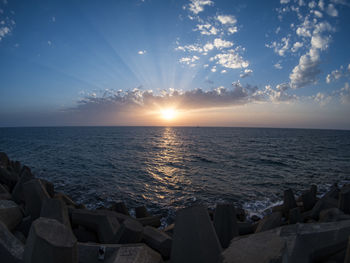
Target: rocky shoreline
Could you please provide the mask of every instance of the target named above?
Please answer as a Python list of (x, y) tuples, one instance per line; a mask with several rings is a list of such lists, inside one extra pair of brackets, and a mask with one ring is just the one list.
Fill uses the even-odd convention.
[(64, 193), (56, 192), (53, 184), (47, 180), (35, 178), (30, 169), (17, 161), (11, 161), (5, 153), (0, 153), (0, 262), (38, 262), (87, 263), (100, 262), (115, 263), (172, 262), (176, 263), (189, 262), (272, 262), (343, 262), (350, 263), (350, 185), (344, 185), (341, 189), (335, 184), (322, 198), (317, 198), (317, 186), (313, 185), (296, 198), (291, 188), (284, 191), (283, 204), (273, 207), (271, 213), (262, 218), (257, 217), (247, 218), (245, 211), (228, 203), (218, 203), (214, 211), (202, 206), (194, 206), (177, 211), (175, 222), (164, 229), (160, 229), (161, 215), (150, 215), (145, 206), (135, 208), (135, 217), (130, 215), (129, 210), (123, 202), (116, 202), (112, 206), (91, 210), (86, 209), (84, 205), (76, 203)]

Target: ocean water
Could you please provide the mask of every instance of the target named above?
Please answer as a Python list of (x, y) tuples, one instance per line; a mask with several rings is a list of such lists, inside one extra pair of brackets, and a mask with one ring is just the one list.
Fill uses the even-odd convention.
[(311, 184), (317, 184), (321, 195), (335, 182), (346, 183), (350, 178), (350, 131), (290, 129), (239, 128), (139, 127), (54, 127), (50, 128), (0, 128), (0, 151), (6, 152), (12, 160), (19, 160), (24, 164), (31, 167), (36, 176), (50, 180), (54, 183), (57, 190), (67, 193), (78, 203), (83, 203), (92, 209), (119, 200), (124, 200), (130, 209), (143, 204), (153, 213), (163, 214), (165, 225), (173, 220), (176, 209), (200, 202), (212, 208), (217, 202), (228, 201), (242, 206), (251, 213), (261, 214), (266, 208), (281, 200), (284, 188), (292, 187), (296, 193), (309, 188)]

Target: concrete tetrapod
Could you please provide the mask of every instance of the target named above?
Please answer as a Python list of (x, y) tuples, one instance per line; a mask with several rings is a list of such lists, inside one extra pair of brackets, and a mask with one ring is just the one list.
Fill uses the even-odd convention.
[(172, 239), (169, 235), (164, 232), (153, 227), (147, 226), (145, 227), (144, 228), (143, 235), (143, 239), (146, 244), (155, 250), (159, 252), (162, 256), (162, 257), (166, 259), (170, 257), (171, 247), (172, 243)]
[(33, 220), (37, 219), (40, 215), (42, 205), (44, 201), (45, 200), (50, 198), (46, 190), (39, 179), (33, 179), (23, 184), (23, 188), (25, 200), (25, 204), (26, 212), (31, 215), (32, 220)]
[(33, 222), (27, 241), (25, 248), (23, 259), (25, 263), (78, 263), (77, 246), (77, 241), (73, 234), (66, 226), (54, 219), (44, 218), (39, 218)]
[(21, 210), (17, 204), (13, 201), (9, 200), (0, 200), (0, 221), (1, 221), (10, 229), (8, 230), (13, 230), (21, 221), (23, 217)]
[(193, 263), (197, 262), (206, 263), (212, 263), (221, 262), (221, 246), (209, 217), (207, 209), (202, 206), (195, 206), (179, 210), (176, 215), (174, 232), (171, 255), (171, 263)]
[(221, 244), (222, 248), (227, 248), (232, 238), (239, 235), (239, 230), (238, 228), (235, 207), (231, 204), (218, 204), (216, 207), (214, 217), (214, 222), (213, 222), (216, 233)]
[(22, 263), (22, 260), (24, 248), (23, 244), (14, 236), (2, 222), (0, 222), (0, 261), (5, 263)]

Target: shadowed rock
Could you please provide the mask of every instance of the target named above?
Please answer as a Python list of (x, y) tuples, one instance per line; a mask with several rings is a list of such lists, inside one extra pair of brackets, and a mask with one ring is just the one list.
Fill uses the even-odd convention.
[(19, 179), (18, 175), (9, 171), (10, 170), (3, 169), (5, 168), (0, 167), (0, 184), (3, 184), (9, 187), (9, 188), (11, 192), (13, 188)]
[(316, 199), (316, 195), (315, 195), (313, 190), (311, 190), (303, 193), (301, 197), (303, 204), (304, 210), (307, 211), (311, 210), (315, 204), (317, 200)]
[(279, 212), (275, 212), (271, 214), (264, 217), (259, 223), (255, 232), (256, 233), (272, 229), (273, 228), (279, 227), (281, 223), (282, 214)]
[(135, 210), (136, 218), (140, 218), (149, 217), (150, 215), (147, 210), (145, 206), (138, 206), (140, 207), (136, 207)]
[(103, 259), (99, 260), (99, 253), (101, 246), (98, 244), (78, 243), (79, 263), (98, 263), (102, 262), (111, 263), (162, 263), (163, 261), (160, 254), (150, 248), (144, 244), (107, 244), (103, 246), (104, 252), (102, 257)]
[(161, 220), (160, 222), (161, 216), (159, 215), (155, 215), (153, 216), (145, 217), (141, 218), (137, 218), (137, 221), (143, 225), (144, 226), (149, 226), (156, 227), (156, 228), (161, 226)]
[(23, 244), (14, 236), (2, 222), (0, 222), (0, 261), (6, 263), (21, 263), (22, 261), (23, 256), (24, 248)]
[(96, 232), (98, 235), (100, 243), (108, 243), (112, 241), (115, 235), (120, 227), (118, 220), (114, 217), (99, 213), (99, 211), (92, 211), (80, 209), (72, 209), (72, 221), (73, 225), (80, 225), (92, 230)]
[(0, 200), (7, 200), (12, 199), (12, 196), (11, 195), (5, 187), (1, 184), (0, 185)]
[(175, 224), (171, 255), (171, 262), (174, 263), (200, 262), (207, 263), (221, 262), (221, 246), (209, 217), (207, 209), (201, 206), (195, 206), (179, 210), (176, 215)]
[(10, 162), (8, 157), (6, 153), (2, 152), (0, 152), (0, 167), (6, 169), (7, 169), (8, 165), (9, 167)]
[(26, 216), (28, 217), (24, 217), (20, 223), (15, 229), (16, 230), (17, 230), (24, 234), (25, 237), (27, 237), (29, 233), (31, 225), (32, 225), (32, 220), (30, 216)]
[(64, 225), (54, 219), (44, 218), (39, 218), (33, 222), (26, 244), (23, 258), (25, 263), (74, 263), (78, 263), (77, 248), (77, 240), (69, 229)]
[(254, 224), (253, 224), (249, 222), (237, 222), (238, 227), (239, 235), (244, 235), (253, 234), (256, 230), (256, 226), (258, 225)]
[(284, 191), (283, 205), (284, 207), (284, 213), (286, 216), (286, 218), (289, 214), (289, 210), (294, 208), (298, 206), (297, 205), (295, 199), (294, 194), (292, 190), (293, 189), (288, 189)]
[(13, 230), (21, 221), (23, 217), (21, 210), (15, 202), (10, 200), (0, 200), (0, 221), (4, 223), (4, 224), (9, 230)]
[(114, 243), (122, 244), (133, 243), (138, 243), (142, 240), (143, 234), (143, 228), (141, 224), (135, 220), (131, 219), (126, 219), (123, 223), (119, 229), (113, 240)]
[(71, 229), (70, 218), (69, 220), (68, 210), (65, 204), (62, 200), (56, 199), (45, 199), (43, 203), (40, 216), (42, 217), (54, 219), (63, 224), (69, 229)]
[(53, 198), (55, 194), (54, 187), (53, 183), (50, 182), (44, 179), (40, 179), (41, 182), (44, 187), (51, 198)]
[(318, 200), (314, 206), (311, 211), (311, 218), (318, 220), (319, 219), (319, 215), (321, 211), (326, 209), (338, 207), (338, 201), (335, 199), (331, 197), (324, 197), (319, 200)]
[(79, 228), (75, 228), (74, 227), (73, 232), (79, 243), (80, 242), (89, 242), (98, 243), (98, 234), (93, 231), (87, 229), (81, 226), (77, 227)]
[(303, 221), (300, 211), (300, 209), (301, 208), (297, 207), (292, 209), (289, 211), (289, 224), (295, 224)]
[(26, 166), (24, 166), (21, 171), (20, 176), (20, 178), (16, 184), (12, 192), (13, 200), (17, 203), (24, 203), (25, 200), (23, 184), (27, 182), (33, 179), (34, 179), (34, 177), (31, 172), (29, 168)]
[(229, 244), (233, 237), (238, 236), (239, 233), (238, 228), (235, 207), (231, 204), (218, 204), (216, 207), (214, 217), (214, 227), (219, 240), (223, 248), (227, 248)]
[(33, 179), (23, 184), (24, 195), (25, 199), (25, 204), (26, 212), (31, 215), (32, 220), (34, 220), (40, 216), (42, 205), (44, 201), (45, 200), (50, 198), (47, 192), (39, 179)]
[(350, 263), (350, 237), (349, 237), (346, 251), (346, 255), (345, 258), (344, 263)]
[(339, 202), (338, 206), (340, 210), (341, 210), (346, 214), (350, 214), (350, 187), (348, 186), (342, 188), (339, 194)]
[(61, 193), (55, 193), (54, 195), (54, 199), (59, 199), (63, 201), (66, 205), (74, 208), (78, 208), (80, 206), (76, 204), (70, 197), (65, 194)]
[(319, 221), (320, 222), (333, 222), (345, 220), (350, 220), (350, 215), (347, 215), (343, 213), (340, 209), (336, 208), (330, 208), (328, 209), (323, 210), (320, 212)]
[(113, 203), (109, 209), (113, 211), (115, 211), (122, 214), (130, 216), (129, 212), (124, 202), (115, 202), (117, 203)]
[(144, 229), (143, 234), (143, 239), (146, 244), (153, 249), (159, 252), (162, 256), (162, 257), (166, 259), (170, 257), (171, 248), (172, 242), (172, 238), (164, 232), (153, 227), (146, 226)]

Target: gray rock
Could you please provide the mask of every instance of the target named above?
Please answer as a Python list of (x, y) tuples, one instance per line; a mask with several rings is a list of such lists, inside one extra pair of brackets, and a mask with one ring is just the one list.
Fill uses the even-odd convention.
[(289, 224), (295, 224), (303, 221), (301, 214), (300, 209), (301, 208), (297, 207), (292, 209), (289, 211)]
[(12, 199), (12, 196), (11, 195), (5, 187), (1, 184), (0, 185), (0, 200), (7, 200)]
[(23, 256), (24, 248), (23, 244), (14, 236), (2, 222), (0, 222), (0, 258), (1, 262), (12, 263), (21, 263), (22, 261)]
[(113, 243), (123, 244), (134, 243), (138, 243), (142, 240), (143, 234), (143, 228), (141, 224), (135, 220), (130, 219), (126, 219), (123, 223), (119, 229), (113, 240)]
[(327, 209), (332, 208), (336, 208), (338, 205), (338, 201), (335, 199), (331, 197), (324, 197), (319, 200), (318, 200), (314, 206), (311, 211), (311, 218), (315, 219), (313, 220), (317, 220), (319, 219), (319, 215), (321, 211)]
[(231, 204), (218, 204), (216, 207), (214, 217), (214, 227), (219, 240), (221, 244), (222, 248), (227, 248), (229, 244), (233, 237), (238, 236), (239, 232), (237, 222), (235, 207)]
[(115, 235), (120, 227), (120, 225), (118, 221), (115, 217), (109, 216), (105, 214), (99, 213), (99, 211), (92, 211), (80, 209), (73, 209), (72, 214), (72, 221), (73, 225), (80, 225), (92, 230), (98, 234), (100, 244), (101, 243), (108, 243), (113, 240)]
[(65, 225), (69, 229), (71, 229), (70, 218), (69, 220), (68, 210), (66, 205), (62, 200), (58, 199), (45, 199), (43, 203), (41, 210), (40, 217), (55, 219), (59, 222)]
[(21, 171), (20, 176), (20, 177), (14, 188), (12, 192), (13, 199), (16, 203), (21, 204), (19, 203), (24, 203), (25, 199), (24, 192), (23, 184), (33, 179), (34, 179), (34, 177), (31, 172), (29, 168), (26, 166), (24, 166)]
[(237, 223), (238, 227), (239, 235), (244, 235), (253, 234), (256, 230), (257, 225), (255, 224), (253, 224), (249, 222), (239, 222)]
[(46, 190), (39, 179), (33, 179), (23, 184), (23, 189), (25, 201), (25, 206), (26, 212), (30, 215), (31, 215), (32, 220), (33, 220), (37, 219), (40, 215), (42, 205), (44, 201), (45, 200), (50, 198)]
[(297, 207), (296, 201), (292, 189), (288, 189), (284, 191), (284, 200), (283, 198), (284, 213), (286, 216), (286, 218), (289, 214), (289, 210), (294, 208)]
[(25, 263), (74, 263), (78, 263), (77, 246), (77, 240), (69, 229), (64, 225), (54, 219), (44, 218), (39, 218), (33, 222), (26, 244), (23, 258)]
[(279, 227), (281, 223), (282, 215), (280, 212), (273, 212), (273, 213), (264, 217), (259, 223), (255, 232), (256, 233), (258, 233), (264, 231), (269, 230), (273, 228)]
[(345, 187), (340, 191), (339, 196), (339, 202), (338, 206), (340, 210), (341, 210), (346, 214), (350, 214), (350, 187)]
[(135, 210), (136, 218), (142, 218), (149, 217), (150, 215), (147, 210), (145, 206), (138, 206), (140, 207), (136, 207)]
[(17, 204), (13, 201), (9, 200), (0, 200), (0, 221), (11, 231), (20, 223), (23, 217), (21, 210)]
[(170, 257), (170, 255), (172, 242), (172, 238), (164, 232), (153, 227), (147, 226), (144, 228), (143, 235), (143, 239), (146, 244), (153, 249), (159, 252), (165, 260), (166, 259)]
[(102, 262), (111, 263), (162, 263), (163, 261), (161, 255), (144, 244), (107, 244), (103, 245), (104, 253), (101, 253), (103, 259), (99, 260), (99, 255), (101, 247), (99, 244), (82, 243), (78, 243), (79, 263), (98, 263)]
[(207, 263), (221, 262), (221, 246), (209, 217), (207, 209), (201, 206), (195, 206), (179, 210), (176, 215), (175, 224), (171, 255), (171, 262), (174, 263), (200, 262), (204, 263), (209, 262)]

